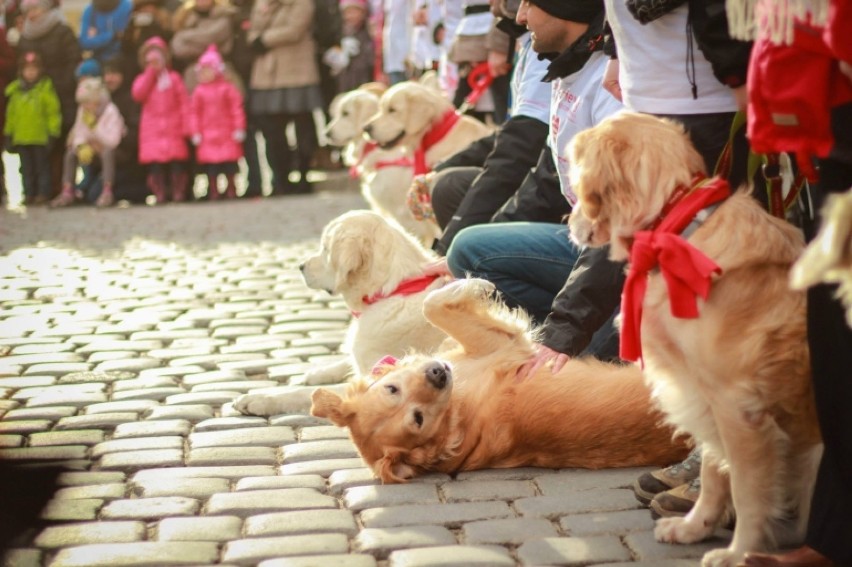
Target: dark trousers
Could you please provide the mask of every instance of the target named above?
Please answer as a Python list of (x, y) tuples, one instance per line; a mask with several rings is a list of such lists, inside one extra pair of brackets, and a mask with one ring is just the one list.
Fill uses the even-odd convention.
[(50, 156), (46, 145), (24, 145), (15, 147), (19, 154), (21, 165), (20, 169), (25, 199), (29, 200), (39, 196), (49, 199), (52, 195), (52, 182)]
[(302, 177), (302, 182), (306, 180), (305, 176), (309, 169), (311, 160), (318, 145), (317, 135), (312, 113), (306, 112), (294, 114), (270, 114), (257, 116), (256, 121), (264, 137), (266, 144), (266, 154), (273, 176), (274, 191), (287, 192), (289, 174), (294, 165), (293, 154), (286, 136), (286, 127), (289, 122), (294, 122), (296, 137), (295, 164)]
[[(458, 209), (476, 177), (482, 172), (484, 168), (473, 166), (454, 167), (443, 170), (436, 174), (432, 194), (432, 205), (436, 220), (442, 230), (445, 229)], [(484, 219), (477, 219), (477, 224), (489, 222), (491, 217)]]

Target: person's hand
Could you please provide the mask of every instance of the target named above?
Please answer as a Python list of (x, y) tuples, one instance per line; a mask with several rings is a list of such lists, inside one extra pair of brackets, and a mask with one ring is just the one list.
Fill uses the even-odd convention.
[(505, 75), (511, 70), (512, 65), (508, 61), (508, 56), (506, 52), (493, 51), (489, 51), (487, 59), (490, 74), (494, 77)]
[(97, 28), (93, 26), (90, 26), (87, 31), (87, 37), (91, 38), (96, 36), (98, 33)]
[(602, 81), (603, 88), (619, 101), (623, 101), (622, 92), (619, 81), (619, 63), (617, 59), (608, 59)]
[(236, 142), (241, 143), (246, 139), (246, 132), (243, 130), (235, 130), (232, 135), (232, 139)]
[(569, 355), (558, 352), (542, 344), (537, 344), (535, 353), (520, 367), (516, 373), (516, 381), (523, 381), (535, 375), (539, 369), (549, 362), (551, 362), (551, 373), (554, 374), (558, 373), (570, 359)]
[(447, 259), (443, 257), (436, 261), (426, 265), (423, 269), (423, 275), (428, 276), (434, 275), (441, 276), (448, 276), (452, 277), (452, 274), (448, 266)]
[(255, 53), (259, 55), (265, 54), (270, 49), (266, 45), (262, 40), (260, 36), (256, 37), (250, 44), (250, 49)]
[(192, 144), (195, 146), (201, 145), (200, 144), (202, 140), (202, 135), (200, 134), (193, 134), (190, 139)]
[(162, 52), (157, 49), (151, 49), (145, 56), (145, 62), (146, 66), (155, 70), (159, 71), (165, 68), (165, 58)]
[(738, 109), (744, 111), (747, 109), (748, 101), (748, 96), (746, 84), (732, 89)]

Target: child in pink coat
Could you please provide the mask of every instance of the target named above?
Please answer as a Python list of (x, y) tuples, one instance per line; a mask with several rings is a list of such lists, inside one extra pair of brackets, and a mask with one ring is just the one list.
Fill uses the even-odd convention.
[(141, 105), (141, 115), (139, 131), (139, 162), (148, 168), (147, 185), (159, 205), (169, 198), (166, 174), (170, 174), (171, 199), (176, 202), (186, 200), (188, 177), (186, 163), (189, 155), (186, 140), (189, 134), (188, 122), (189, 98), (180, 74), (171, 69), (169, 52), (165, 41), (157, 36), (146, 41), (140, 50), (140, 63), (145, 69), (134, 81), (132, 87), (132, 98)]
[(215, 45), (211, 44), (199, 59), (196, 68), (198, 83), (191, 96), (190, 107), (190, 130), (192, 134), (192, 142), (196, 147), (196, 161), (207, 174), (208, 184), (208, 199), (213, 200), (220, 198), (217, 183), (218, 175), (224, 175), (227, 181), (225, 198), (236, 198), (235, 176), (238, 172), (238, 161), (243, 155), (243, 143), (246, 135), (246, 121), (241, 94), (235, 86), (223, 76), (224, 63)]

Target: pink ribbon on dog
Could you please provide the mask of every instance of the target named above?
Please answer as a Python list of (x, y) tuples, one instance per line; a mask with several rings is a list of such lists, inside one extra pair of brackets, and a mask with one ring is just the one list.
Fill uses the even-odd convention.
[(386, 355), (377, 362), (373, 367), (371, 371), (371, 375), (381, 375), (383, 367), (390, 366), (395, 366), (398, 360), (398, 359), (390, 355)]

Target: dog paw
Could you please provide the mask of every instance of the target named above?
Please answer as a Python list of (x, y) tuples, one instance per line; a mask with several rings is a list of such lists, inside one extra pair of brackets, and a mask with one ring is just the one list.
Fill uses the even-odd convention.
[(704, 567), (735, 567), (740, 563), (744, 556), (744, 553), (733, 551), (728, 548), (723, 549), (718, 549), (707, 552), (702, 559), (701, 566)]
[(440, 288), (431, 292), (425, 301), (433, 305), (440, 305), (449, 307), (462, 304), (472, 300), (476, 301), (480, 301), (488, 297), (496, 290), (496, 286), (492, 283), (486, 280), (477, 278), (455, 279)]
[(275, 400), (269, 396), (260, 394), (244, 394), (235, 399), (233, 403), (233, 408), (245, 415), (266, 416), (274, 415), (277, 413)]
[(676, 517), (672, 518), (665, 518), (658, 520), (654, 531), (655, 539), (660, 542), (667, 543), (672, 543), (689, 544), (704, 540), (711, 534), (712, 530), (705, 526), (701, 522), (689, 520), (683, 517)]

